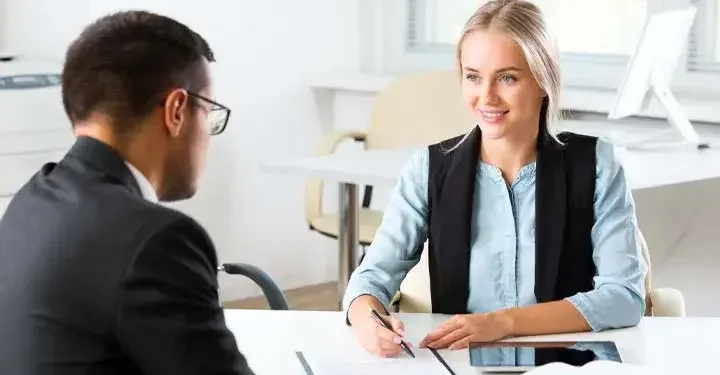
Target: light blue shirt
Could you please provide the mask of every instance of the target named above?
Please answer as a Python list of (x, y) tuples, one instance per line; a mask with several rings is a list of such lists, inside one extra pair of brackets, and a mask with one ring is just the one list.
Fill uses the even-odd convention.
[[(480, 162), (477, 170), (470, 263), (467, 308), (468, 313), (482, 313), (513, 307), (537, 304), (534, 292), (535, 276), (535, 162), (525, 165), (509, 188), (497, 167)], [(626, 182), (622, 166), (615, 157), (613, 146), (606, 141), (598, 140), (596, 148), (596, 189), (594, 201), (595, 220), (592, 228), (593, 258), (597, 269), (593, 290), (566, 298), (580, 312), (594, 331), (637, 325), (645, 310), (644, 279), (647, 267), (637, 238), (634, 202)], [(428, 149), (424, 148), (415, 152), (403, 168), (379, 227), (362, 263), (352, 274), (343, 301), (344, 309), (358, 296), (366, 294), (374, 296), (386, 306), (397, 291), (407, 272), (419, 261), (420, 254), (415, 250), (427, 240), (428, 226), (427, 215)]]

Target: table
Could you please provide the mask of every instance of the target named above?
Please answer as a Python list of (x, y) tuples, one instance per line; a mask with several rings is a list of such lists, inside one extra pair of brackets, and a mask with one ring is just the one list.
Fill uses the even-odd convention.
[[(330, 350), (350, 356), (363, 350), (357, 342), (351, 329), (344, 324), (344, 312), (241, 310), (225, 310), (227, 325), (234, 333), (240, 350), (246, 357), (250, 365), (258, 375), (268, 374), (301, 375), (306, 374), (294, 354), (296, 350)], [(681, 374), (685, 375), (717, 373), (717, 356), (720, 351), (720, 318), (663, 318), (647, 317), (637, 327), (594, 333), (565, 334), (544, 336), (542, 340), (574, 341), (610, 340), (616, 343), (623, 359), (627, 363), (652, 365), (668, 370), (667, 374)], [(442, 315), (400, 313), (405, 326), (408, 340), (415, 346), (426, 333), (449, 317)], [(442, 350), (441, 354), (458, 375), (477, 375), (477, 371), (469, 366), (467, 350), (452, 351)], [(536, 341), (537, 337), (523, 337), (513, 341)]]
[[(353, 260), (358, 259), (358, 185), (393, 186), (402, 166), (408, 159), (414, 149), (392, 149), (388, 150), (369, 150), (323, 156), (311, 156), (293, 159), (268, 160), (260, 165), (264, 172), (300, 175), (309, 178), (318, 178), (339, 184), (339, 205), (340, 235), (338, 239), (338, 248), (340, 263), (338, 279), (338, 287), (341, 297), (356, 265)], [(711, 149), (700, 151), (691, 149), (667, 150), (633, 150), (622, 148), (616, 148), (617, 154), (624, 165), (627, 179), (632, 190), (648, 189), (716, 178), (720, 178), (720, 126), (711, 126), (705, 125), (696, 127), (701, 136), (712, 141), (718, 140)], [(585, 134), (606, 137), (616, 140), (637, 139), (661, 130), (659, 124), (636, 121), (589, 121), (569, 120), (561, 123), (562, 128)]]

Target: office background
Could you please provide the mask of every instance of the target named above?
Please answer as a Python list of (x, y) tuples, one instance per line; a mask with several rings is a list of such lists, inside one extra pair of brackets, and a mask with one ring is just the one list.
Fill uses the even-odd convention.
[[(329, 130), (364, 129), (374, 94), (399, 74), (426, 69), (453, 68), (453, 41), (463, 22), (481, 1), (474, 0), (255, 0), (198, 2), (183, 0), (64, 0), (0, 0), (0, 49), (39, 58), (61, 61), (65, 47), (88, 22), (110, 11), (138, 7), (162, 13), (181, 20), (208, 38), (219, 60), (214, 66), (216, 99), (234, 111), (226, 133), (213, 139), (205, 175), (198, 195), (190, 201), (172, 205), (195, 217), (209, 230), (222, 261), (242, 261), (263, 268), (284, 290), (334, 281), (337, 276), (337, 242), (309, 230), (303, 218), (305, 178), (261, 173), (257, 164), (270, 157), (304, 156), (311, 152)], [(720, 123), (720, 14), (715, 0), (538, 0), (558, 36), (566, 84), (562, 104), (581, 118), (603, 117), (608, 111), (648, 12), (693, 2), (701, 8), (684, 61), (674, 81), (673, 90), (693, 122)], [(640, 224), (652, 251), (654, 285), (678, 287), (686, 297), (688, 315), (720, 315), (720, 303), (708, 289), (720, 282), (720, 230), (720, 181), (716, 180), (636, 192)], [(249, 280), (221, 275), (221, 294), (226, 301), (258, 295), (259, 291)], [(378, 189), (372, 204), (381, 209), (386, 202), (387, 190)], [(326, 209), (333, 210), (337, 197), (331, 190), (326, 197)], [(660, 118), (664, 112), (655, 104), (644, 115)], [(345, 145), (338, 152), (352, 152), (356, 145)], [(58, 118), (58, 127), (69, 126), (64, 118)]]

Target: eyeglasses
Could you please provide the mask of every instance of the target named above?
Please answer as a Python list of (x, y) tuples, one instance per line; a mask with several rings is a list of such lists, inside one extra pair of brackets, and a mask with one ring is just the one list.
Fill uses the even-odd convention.
[(210, 127), (210, 135), (217, 135), (222, 133), (225, 129), (229, 120), (231, 110), (227, 107), (201, 95), (188, 90), (188, 95), (205, 101), (213, 105), (212, 106), (208, 113), (208, 123)]

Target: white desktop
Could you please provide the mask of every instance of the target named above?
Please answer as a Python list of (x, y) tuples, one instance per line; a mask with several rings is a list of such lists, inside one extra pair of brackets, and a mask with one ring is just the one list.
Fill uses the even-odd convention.
[[(614, 104), (608, 115), (608, 119), (615, 120), (638, 114), (645, 110), (652, 99), (657, 99), (666, 111), (668, 120), (672, 127), (666, 131), (662, 131), (649, 137), (628, 142), (615, 142), (629, 149), (653, 149), (672, 150), (705, 149), (711, 146), (703, 141), (683, 111), (670, 89), (671, 83), (685, 48), (697, 11), (693, 6), (683, 9), (660, 12), (650, 16), (647, 22), (634, 54), (630, 60), (622, 83), (617, 93)], [(654, 140), (657, 136), (676, 131), (681, 138), (677, 141), (659, 142)]]

